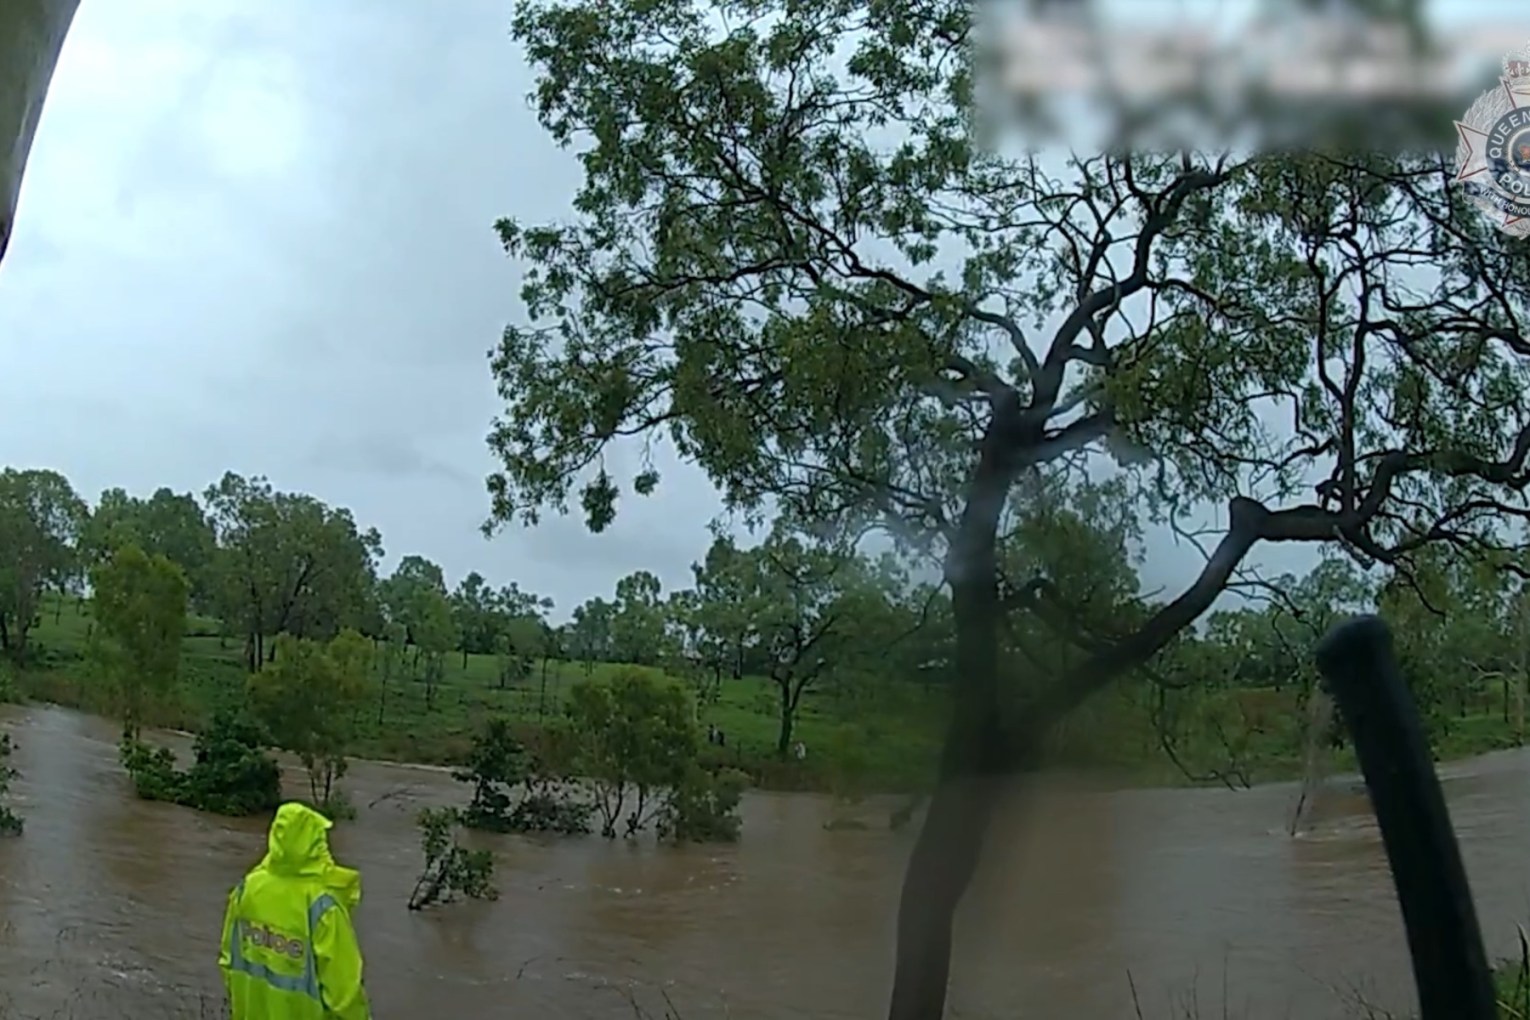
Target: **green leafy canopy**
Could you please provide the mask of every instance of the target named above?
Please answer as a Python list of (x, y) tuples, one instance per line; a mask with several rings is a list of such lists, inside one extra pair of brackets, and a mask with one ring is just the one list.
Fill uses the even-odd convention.
[[(733, 506), (816, 521), (868, 514), (950, 540), (968, 506), (972, 479), (987, 470), (996, 506), (1022, 473), (1091, 450), (1122, 454), (1124, 438), (1153, 455), (1143, 507), (1166, 519), (1203, 500), (1232, 500), (1234, 566), (1256, 541), (1346, 541), (1374, 560), (1397, 561), (1426, 540), (1486, 541), (1495, 515), (1523, 513), (1526, 357), (1519, 324), (1530, 278), (1520, 243), (1495, 234), (1453, 188), (1439, 155), (1357, 156), (1342, 152), (1038, 154), (978, 146), (973, 128), (972, 5), (954, 0), (558, 3), (521, 3), (513, 29), (537, 72), (536, 111), (552, 138), (576, 152), (584, 173), (571, 217), (557, 223), (500, 222), (505, 249), (524, 266), (526, 323), (508, 327), (491, 363), (507, 407), (488, 438), (504, 469), (489, 479), (496, 522), (563, 508), (577, 488), (592, 527), (609, 524), (621, 487), (603, 454), (623, 437), (667, 435), (682, 458), (699, 463)], [(639, 492), (655, 481), (645, 460)]]

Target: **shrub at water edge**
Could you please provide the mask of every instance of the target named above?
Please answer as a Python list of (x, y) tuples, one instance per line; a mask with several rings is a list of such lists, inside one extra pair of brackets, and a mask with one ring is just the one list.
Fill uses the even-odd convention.
[(177, 769), (174, 753), (166, 748), (149, 745), (125, 732), (121, 748), (121, 761), (133, 781), (138, 796), (147, 800), (163, 801), (227, 816), (244, 816), (273, 810), (282, 802), (280, 768), (264, 751), (267, 741), (261, 728), (235, 713), (217, 713), (208, 729), (195, 739), (193, 767), (183, 772)]

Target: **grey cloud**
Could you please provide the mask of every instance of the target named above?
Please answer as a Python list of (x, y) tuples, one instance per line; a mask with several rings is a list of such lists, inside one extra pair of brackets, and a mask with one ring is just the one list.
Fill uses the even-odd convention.
[(0, 441), (6, 463), (55, 466), (92, 499), (110, 485), (146, 493), (161, 485), (199, 492), (226, 470), (265, 475), (279, 488), (310, 492), (382, 530), (390, 561), (411, 551), (432, 557), (455, 579), (476, 569), (499, 585), (511, 580), (555, 598), (563, 610), (612, 588), (619, 573), (646, 568), (677, 584), (704, 549), (716, 498), (699, 473), (666, 463), (662, 494), (629, 503), (608, 535), (590, 536), (579, 520), (557, 518), (486, 541), (478, 529), (489, 509), (482, 479), (494, 468), (483, 439), (499, 408), (484, 354), (518, 313), (516, 270), (498, 246), (491, 227), (497, 217), (550, 218), (568, 206), (576, 163), (549, 142), (523, 100), (532, 80), (508, 33), (509, 9), (498, 0), (462, 0), (447, 6), (282, 0), (255, 6), (231, 0), (114, 0), (81, 5), (38, 133), (15, 236), (0, 276)]
[(459, 467), (425, 453), (410, 438), (378, 433), (327, 439), (320, 442), (309, 457), (310, 466), (328, 470), (353, 471), (406, 478), (416, 476), (439, 479), (470, 488), (476, 487), (479, 480)]

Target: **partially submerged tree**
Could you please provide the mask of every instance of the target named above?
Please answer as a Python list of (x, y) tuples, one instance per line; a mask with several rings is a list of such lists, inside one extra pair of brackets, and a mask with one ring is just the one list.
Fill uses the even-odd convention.
[(250, 695), (256, 716), (265, 725), (276, 745), (297, 755), (307, 770), (313, 806), (332, 817), (349, 813), (349, 808), (336, 784), (344, 777), (348, 766), (347, 754), (354, 737), (355, 717), (367, 694), (366, 684), (371, 670), (372, 646), (360, 633), (347, 629), (327, 644), (284, 636), (277, 639), (275, 658), (249, 679)]
[(240, 817), (273, 811), (282, 800), (280, 767), (265, 752), (269, 736), (256, 724), (240, 714), (220, 710), (194, 742), (194, 763), (185, 772), (177, 769), (174, 751), (125, 737), (121, 746), (121, 758), (140, 799), (168, 802), (218, 814)]
[(492, 882), (494, 867), (492, 852), (488, 850), (468, 850), (458, 843), (457, 832), (462, 820), (460, 812), (452, 808), (423, 809), (416, 822), (420, 830), (424, 866), (408, 901), (408, 910), (419, 910), (431, 905), (449, 903), (461, 895), (477, 899), (496, 900), (498, 893)]
[(683, 689), (634, 667), (620, 672), (607, 682), (583, 681), (573, 688), (566, 711), (578, 748), (578, 769), (593, 784), (604, 837), (615, 838), (619, 821), (629, 838), (648, 826), (665, 804), (666, 797), (684, 782), (698, 750), (693, 709)]
[(466, 763), (452, 774), (457, 781), (473, 784), (473, 794), (468, 807), (461, 812), (461, 823), (467, 827), (502, 832), (553, 832), (572, 835), (588, 833), (592, 807), (580, 794), (577, 783), (564, 782), (549, 773), (545, 761), (522, 746), (511, 731), (508, 720), (496, 716), (475, 737)]
[(15, 745), (8, 734), (0, 734), (0, 835), (16, 836), (21, 835), (24, 829), (24, 819), (15, 813), (7, 802), (11, 782), (19, 776), (19, 772), (10, 763), (10, 758), (15, 749)]
[(129, 543), (116, 549), (91, 571), (92, 604), (97, 626), (94, 632), (95, 649), (119, 694), (126, 739), (136, 742), (147, 711), (173, 691), (180, 668), (190, 586), (182, 568), (161, 554), (150, 556), (137, 546)]
[(482, 732), (475, 736), (466, 762), (452, 774), (455, 780), (473, 784), (472, 799), (462, 815), (464, 824), (474, 828), (509, 831), (509, 816), (513, 804), (511, 790), (529, 775), (530, 767), (525, 750), (514, 737), (508, 719), (497, 717), (490, 719)]
[(738, 840), (742, 823), (738, 808), (749, 779), (743, 772), (725, 768), (713, 773), (693, 764), (682, 782), (673, 789), (658, 817), (656, 828), (659, 839), (677, 843), (734, 842)]
[[(490, 482), (496, 520), (533, 519), (577, 492), (593, 528), (611, 521), (620, 489), (601, 456), (620, 437), (665, 435), (716, 481), (731, 506), (810, 520), (878, 518), (901, 536), (942, 553), (952, 595), (956, 698), (937, 791), (912, 858), (902, 900), (893, 1018), (930, 1018), (943, 1012), (954, 910), (975, 868), (995, 798), (992, 779), (1033, 758), (1049, 726), (1112, 678), (1150, 658), (1213, 604), (1260, 542), (1336, 543), (1353, 555), (1407, 572), (1410, 557), (1434, 541), (1477, 552), (1521, 540), (1530, 445), (1530, 349), (1521, 338), (1530, 271), (1522, 243), (1494, 233), (1453, 188), (1445, 159), (1311, 152), (1250, 155), (1134, 152), (1052, 161), (974, 142), (973, 7), (965, 2), (648, 4), (523, 2), (514, 26), (536, 70), (538, 115), (555, 140), (579, 149), (585, 177), (569, 223), (498, 225), (507, 250), (525, 265), (528, 325), (508, 327), (492, 365), (508, 407), (489, 438), (504, 467)], [(1039, 606), (1047, 586), (1001, 585), (998, 550), (1016, 481), (1091, 451), (1115, 454), (1134, 475), (1142, 507), (1165, 521), (1220, 502), (1224, 525), (1200, 576), (1176, 596), (1093, 643), (1091, 652), (1057, 675), (1029, 677), (1025, 711), (1004, 724), (1000, 646), (1005, 614)], [(647, 468), (630, 483), (641, 494), (656, 482)]]

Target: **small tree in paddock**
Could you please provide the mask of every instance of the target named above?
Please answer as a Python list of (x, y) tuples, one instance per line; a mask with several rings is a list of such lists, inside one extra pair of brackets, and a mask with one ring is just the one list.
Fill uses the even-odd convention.
[(92, 570), (93, 605), (97, 626), (94, 632), (94, 650), (119, 693), (126, 736), (136, 740), (146, 711), (173, 689), (178, 676), (190, 586), (182, 569), (163, 555), (150, 556), (134, 545), (125, 545)]

